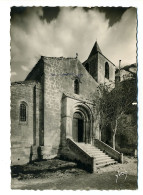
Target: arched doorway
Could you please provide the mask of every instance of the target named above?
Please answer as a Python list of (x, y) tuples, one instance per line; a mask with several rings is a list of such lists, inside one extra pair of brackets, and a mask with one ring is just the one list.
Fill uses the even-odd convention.
[(82, 113), (76, 112), (75, 112), (73, 116), (73, 125), (72, 132), (73, 140), (77, 142), (84, 142), (84, 119), (82, 115), (80, 114)]
[(74, 109), (74, 111), (72, 121), (72, 137), (75, 142), (79, 142), (90, 143), (92, 138), (92, 124), (93, 122), (91, 113), (89, 109), (88, 108), (88, 107), (81, 105), (77, 105)]

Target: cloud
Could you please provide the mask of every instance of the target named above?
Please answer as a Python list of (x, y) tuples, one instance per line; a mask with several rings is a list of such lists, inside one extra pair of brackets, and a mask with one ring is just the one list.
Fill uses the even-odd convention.
[(17, 75), (17, 73), (15, 72), (11, 72), (11, 76), (10, 74), (11, 78), (11, 80), (15, 80), (15, 78)]
[(23, 66), (22, 64), (21, 68), (25, 71), (28, 72), (29, 70), (30, 69), (26, 66)]
[(18, 74), (15, 72), (11, 72), (11, 76), (16, 76)]
[(136, 25), (137, 21), (136, 17), (136, 13), (134, 8), (130, 8), (123, 14), (121, 20), (113, 25), (112, 27), (108, 28), (107, 32), (105, 33), (103, 37), (103, 42), (102, 40), (101, 45), (104, 49), (104, 51), (105, 55), (112, 59), (112, 60), (117, 66), (119, 60), (122, 60), (122, 66), (124, 65), (131, 64), (135, 62), (136, 62)]
[(31, 70), (40, 57), (41, 55), (46, 56), (53, 56), (57, 57), (61, 56), (70, 57), (74, 57), (78, 52), (80, 61), (83, 62), (88, 56), (97, 38), (97, 40), (104, 55), (117, 65), (120, 58), (124, 64), (128, 64), (136, 62), (136, 24), (135, 9), (132, 8), (127, 10), (123, 15), (120, 21), (116, 23), (111, 27), (109, 27), (109, 20), (106, 19), (105, 14), (98, 11), (97, 9), (93, 10), (86, 11), (81, 8), (74, 8), (69, 7), (65, 8), (61, 8), (57, 18), (53, 20), (49, 23), (45, 20), (41, 19), (43, 16), (43, 12), (42, 8), (32, 8), (28, 8), (24, 14), (14, 16), (11, 22), (11, 63), (12, 71), (16, 72), (22, 76), (14, 79), (23, 79), (27, 76), (27, 71)]
[(18, 74), (15, 72), (11, 72), (11, 74), (12, 76), (16, 76)]

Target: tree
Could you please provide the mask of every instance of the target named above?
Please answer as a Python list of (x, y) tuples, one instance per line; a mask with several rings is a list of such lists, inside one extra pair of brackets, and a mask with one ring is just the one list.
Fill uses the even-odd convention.
[(111, 125), (112, 133), (112, 146), (114, 150), (115, 148), (116, 139), (115, 141), (116, 134), (118, 127), (118, 122), (122, 116), (124, 114), (130, 111), (132, 106), (132, 103), (136, 101), (137, 91), (136, 81), (136, 77), (129, 80), (125, 80), (116, 84), (116, 87), (111, 90), (111, 85), (101, 84), (98, 86), (99, 98), (95, 100), (95, 101), (98, 106), (98, 110), (100, 117), (100, 125), (101, 131), (102, 131), (104, 127), (110, 124)]

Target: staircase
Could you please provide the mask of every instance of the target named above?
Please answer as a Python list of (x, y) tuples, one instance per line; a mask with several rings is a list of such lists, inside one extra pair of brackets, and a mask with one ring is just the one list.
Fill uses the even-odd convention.
[(62, 154), (71, 160), (76, 161), (80, 164), (82, 164), (82, 166), (90, 172), (96, 172), (96, 171), (98, 168), (113, 164), (119, 163), (123, 163), (123, 154), (115, 150), (111, 147), (100, 140), (96, 139), (94, 139), (93, 144), (94, 145), (82, 143), (76, 142), (72, 139), (71, 138), (67, 138), (67, 145), (68, 149), (66, 153), (64, 153)]
[(110, 157), (105, 153), (98, 148), (94, 146), (90, 145), (92, 144), (78, 143), (76, 141), (77, 146), (79, 147), (91, 157), (94, 158), (94, 166), (97, 168), (103, 167), (109, 165), (118, 163), (117, 161)]

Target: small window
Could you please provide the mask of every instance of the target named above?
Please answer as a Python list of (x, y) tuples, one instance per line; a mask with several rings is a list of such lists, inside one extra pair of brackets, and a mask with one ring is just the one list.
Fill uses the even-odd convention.
[(86, 70), (89, 72), (89, 64), (87, 62), (85, 65)]
[(105, 78), (109, 79), (109, 65), (107, 61), (105, 64)]
[(26, 122), (27, 119), (26, 106), (24, 103), (21, 103), (20, 106), (20, 121), (22, 122)]
[(74, 92), (75, 94), (79, 94), (79, 80), (77, 79), (75, 79), (74, 84)]

